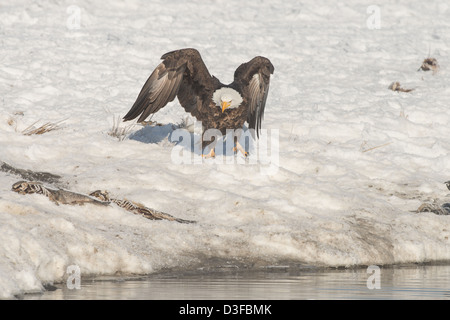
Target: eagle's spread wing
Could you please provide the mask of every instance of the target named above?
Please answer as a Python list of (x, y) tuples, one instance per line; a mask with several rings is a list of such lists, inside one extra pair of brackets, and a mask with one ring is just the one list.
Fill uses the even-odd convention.
[(163, 60), (156, 68), (150, 76), (141, 90), (134, 104), (129, 111), (123, 118), (125, 121), (134, 119), (140, 115), (138, 122), (144, 121), (149, 115), (158, 111), (177, 96), (184, 109), (195, 116), (202, 107), (209, 104), (208, 97), (210, 97), (214, 84), (214, 79), (210, 74), (199, 53), (196, 49), (182, 49), (164, 54), (161, 58)]
[(241, 65), (236, 70), (234, 76), (234, 83), (240, 87), (247, 99), (248, 108), (247, 121), (250, 129), (255, 129), (259, 138), (259, 132), (261, 128), (261, 122), (263, 118), (265, 105), (269, 90), (270, 76), (274, 71), (274, 67), (270, 61), (266, 58), (259, 56)]

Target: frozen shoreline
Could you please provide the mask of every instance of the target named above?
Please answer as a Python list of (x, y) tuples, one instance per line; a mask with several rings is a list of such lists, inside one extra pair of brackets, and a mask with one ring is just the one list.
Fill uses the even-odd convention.
[(368, 279), (374, 275), (368, 268), (358, 268), (344, 269), (307, 267), (297, 268), (284, 267), (246, 270), (231, 268), (216, 270), (185, 270), (166, 272), (140, 277), (103, 277), (91, 279), (83, 279), (80, 284), (80, 290), (68, 288), (66, 284), (57, 284), (41, 294), (27, 294), (19, 297), (26, 300), (99, 299), (192, 300), (210, 300), (217, 299), (246, 300), (250, 299), (279, 300), (322, 299), (409, 299), (448, 299), (447, 294), (448, 284), (442, 279), (448, 279), (450, 265), (405, 265), (403, 266), (380, 266), (378, 280)]

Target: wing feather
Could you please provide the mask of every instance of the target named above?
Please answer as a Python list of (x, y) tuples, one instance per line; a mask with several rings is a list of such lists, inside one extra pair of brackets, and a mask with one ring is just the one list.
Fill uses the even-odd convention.
[(198, 51), (194, 49), (182, 49), (176, 51), (168, 52), (161, 57), (163, 60), (152, 73), (141, 90), (135, 102), (129, 111), (124, 117), (124, 121), (132, 120), (139, 116), (138, 122), (144, 121), (149, 115), (156, 112), (172, 101), (177, 95), (181, 105), (189, 112), (193, 114), (197, 113), (199, 108), (204, 104), (209, 104), (208, 97), (210, 97), (213, 89), (214, 82)]
[(254, 58), (250, 61), (239, 66), (234, 75), (234, 84), (239, 86), (247, 99), (248, 110), (247, 117), (247, 121), (250, 129), (255, 129), (258, 137), (261, 129), (261, 125), (264, 115), (264, 111), (269, 89), (270, 79), (270, 75), (274, 73), (274, 68), (271, 62), (266, 58), (258, 56)]

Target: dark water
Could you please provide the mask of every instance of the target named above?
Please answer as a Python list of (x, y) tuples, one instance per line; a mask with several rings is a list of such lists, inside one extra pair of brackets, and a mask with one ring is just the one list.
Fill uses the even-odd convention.
[(59, 284), (42, 294), (29, 294), (22, 298), (27, 299), (109, 299), (190, 300), (212, 300), (216, 299), (227, 300), (246, 300), (261, 299), (265, 300), (306, 299), (409, 299), (450, 299), (450, 266), (444, 265), (426, 266), (381, 267), (378, 272), (368, 268), (345, 269), (292, 268), (288, 267), (266, 268), (262, 270), (225, 270), (164, 273), (140, 278), (122, 277), (87, 279), (81, 279), (80, 289), (69, 289), (66, 284)]

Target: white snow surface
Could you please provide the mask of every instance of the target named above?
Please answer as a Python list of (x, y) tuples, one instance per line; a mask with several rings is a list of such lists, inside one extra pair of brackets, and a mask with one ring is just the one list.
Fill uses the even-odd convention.
[[(378, 1), (380, 29), (368, 27), (373, 1), (352, 0), (343, 2), (321, 1), (139, 1), (3, 1), (0, 7), (0, 160), (16, 167), (62, 175), (65, 189), (86, 193), (99, 188), (183, 219), (198, 221), (194, 224), (147, 220), (117, 207), (55, 205), (42, 195), (21, 195), (11, 191), (11, 185), (22, 178), (0, 171), (0, 298), (9, 298), (29, 292), (41, 292), (46, 284), (65, 281), (67, 266), (78, 265), (82, 275), (147, 274), (169, 268), (190, 268), (222, 261), (239, 262), (253, 267), (287, 263), (329, 266), (414, 263), (450, 260), (450, 216), (414, 212), (423, 202), (449, 197), (443, 181), (450, 180), (450, 74), (450, 4), (415, 0)], [(188, 47), (198, 48), (211, 73), (229, 84), (238, 65), (260, 54), (270, 59), (275, 67), (265, 111), (263, 137), (278, 131), (279, 165), (273, 172), (263, 172), (261, 159), (244, 163), (240, 155), (207, 159), (199, 164), (180, 164), (173, 160), (174, 144), (167, 140), (168, 133), (187, 116), (176, 99), (151, 118), (168, 126), (157, 128), (133, 126), (123, 141), (110, 135), (114, 120), (126, 114), (146, 80), (165, 52)], [(27, 136), (21, 133), (32, 124), (35, 128), (48, 122), (59, 123), (59, 129), (40, 135)], [(428, 55), (437, 59), (441, 67), (438, 73), (416, 71)], [(414, 91), (406, 93), (387, 90), (393, 80)], [(126, 128), (130, 123), (120, 123), (120, 128)]]

